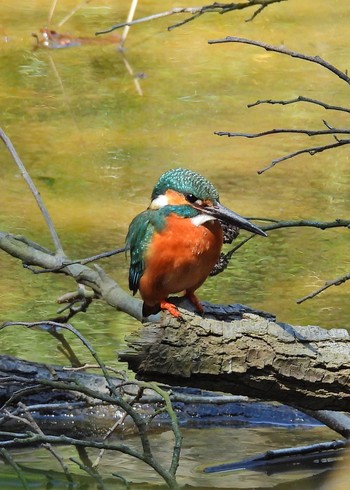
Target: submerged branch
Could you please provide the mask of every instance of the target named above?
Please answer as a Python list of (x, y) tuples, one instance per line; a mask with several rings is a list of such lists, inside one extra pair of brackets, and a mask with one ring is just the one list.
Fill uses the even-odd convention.
[(347, 442), (343, 440), (335, 440), (337, 441), (326, 442), (304, 446), (299, 446), (267, 451), (258, 455), (248, 458), (238, 462), (226, 463), (204, 468), (204, 473), (218, 473), (228, 471), (235, 471), (245, 469), (254, 470), (261, 469), (259, 470), (267, 469), (272, 470), (273, 466), (280, 465), (293, 465), (304, 462), (329, 458), (334, 459), (338, 451), (347, 447)]

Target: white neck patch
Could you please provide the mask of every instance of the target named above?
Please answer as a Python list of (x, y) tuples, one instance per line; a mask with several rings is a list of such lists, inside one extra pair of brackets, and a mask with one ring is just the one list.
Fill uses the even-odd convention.
[(152, 201), (149, 207), (154, 210), (159, 209), (169, 204), (168, 197), (165, 195), (160, 195)]
[(208, 215), (202, 214), (200, 214), (196, 216), (190, 218), (191, 221), (195, 226), (199, 226), (208, 221), (216, 220), (215, 219), (215, 218)]

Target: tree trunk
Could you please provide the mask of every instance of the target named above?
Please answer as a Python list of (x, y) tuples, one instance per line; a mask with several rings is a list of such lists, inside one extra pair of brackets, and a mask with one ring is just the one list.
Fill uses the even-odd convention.
[[(266, 400), (274, 400), (304, 409), (349, 411), (350, 402), (350, 337), (345, 329), (326, 330), (316, 326), (301, 327), (278, 322), (271, 315), (239, 305), (222, 306), (205, 304), (206, 313), (204, 318), (187, 310), (180, 309), (184, 321), (178, 320), (166, 314), (160, 324), (148, 323), (127, 339), (128, 349), (118, 355), (120, 360), (128, 362), (129, 368), (136, 372), (139, 379), (160, 381), (172, 385), (197, 387), (203, 389), (243, 395)], [(190, 308), (188, 303), (181, 302), (186, 308)]]

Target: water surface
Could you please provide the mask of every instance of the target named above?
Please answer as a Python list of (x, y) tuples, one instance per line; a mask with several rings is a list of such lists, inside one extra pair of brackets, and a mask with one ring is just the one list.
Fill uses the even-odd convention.
[[(248, 104), (260, 99), (289, 99), (302, 95), (323, 100), (330, 104), (346, 104), (348, 86), (319, 66), (247, 46), (236, 44), (209, 46), (207, 40), (234, 35), (255, 39), (322, 57), (345, 71), (348, 67), (348, 21), (350, 8), (346, 2), (283, 2), (267, 9), (252, 22), (244, 22), (250, 14), (208, 15), (171, 32), (165, 28), (179, 18), (165, 18), (132, 28), (127, 39), (125, 56), (139, 78), (143, 96), (138, 94), (134, 83), (114, 45), (91, 45), (59, 50), (34, 50), (32, 33), (47, 25), (50, 1), (6, 0), (0, 4), (0, 101), (1, 125), (8, 134), (36, 184), (53, 218), (67, 255), (74, 259), (93, 255), (122, 245), (130, 220), (148, 205), (152, 188), (161, 173), (175, 166), (184, 166), (204, 174), (216, 184), (225, 205), (246, 216), (288, 220), (301, 218), (327, 221), (348, 217), (349, 181), (348, 150), (344, 148), (312, 157), (303, 155), (258, 177), (257, 171), (275, 158), (310, 145), (310, 139), (303, 136), (283, 135), (251, 140), (217, 137), (213, 131), (256, 132), (277, 127), (324, 129), (322, 118), (332, 125), (348, 126), (348, 114), (330, 113), (319, 107), (303, 104), (246, 108)], [(348, 300), (349, 284), (333, 289), (313, 300), (298, 306), (296, 300), (333, 278), (348, 273), (347, 230), (288, 229), (271, 233), (268, 239), (257, 237), (235, 255), (227, 272), (205, 282), (200, 291), (200, 298), (214, 302), (238, 302), (275, 313), (281, 321), (297, 324), (314, 324), (326, 327), (347, 327), (350, 309)], [(15, 260), (2, 253), (0, 257), (1, 320), (35, 321), (56, 315), (56, 297), (76, 287), (69, 279), (54, 275), (32, 275)], [(49, 234), (32, 196), (7, 152), (1, 148), (0, 229), (22, 235), (52, 248)], [(74, 324), (93, 344), (108, 364), (117, 365), (115, 352), (124, 345), (124, 337), (138, 325), (125, 315), (114, 311), (101, 302), (95, 302), (87, 313), (74, 320)], [(31, 360), (64, 363), (55, 342), (43, 333), (13, 327), (0, 334), (1, 351)], [(88, 4), (61, 27), (61, 31), (81, 36), (92, 36), (95, 31), (125, 19), (129, 3), (105, 0)], [(127, 288), (127, 260), (122, 255), (100, 262), (106, 271)], [(173, 1), (149, 1), (138, 6), (137, 17), (179, 6)], [(76, 4), (70, 0), (59, 0), (51, 26), (57, 28), (58, 23)], [(272, 478), (244, 476), (248, 489), (256, 484), (269, 488), (277, 483)], [(190, 436), (190, 452), (202, 435), (198, 431)], [(237, 437), (257, 446), (250, 431)], [(91, 359), (74, 338), (73, 343), (83, 359)], [(267, 448), (280, 442), (270, 433)], [(205, 485), (198, 475), (191, 482), (195, 485)], [(212, 463), (200, 454), (198, 464)], [(216, 484), (231, 485), (224, 476)], [(332, 142), (318, 138), (311, 145)], [(282, 441), (288, 446), (289, 432)]]

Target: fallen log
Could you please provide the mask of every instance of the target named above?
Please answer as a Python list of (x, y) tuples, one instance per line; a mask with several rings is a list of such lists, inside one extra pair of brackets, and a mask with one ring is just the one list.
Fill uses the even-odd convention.
[[(0, 359), (0, 430), (15, 431), (27, 429), (20, 416), (24, 413), (23, 406), (28, 410), (35, 421), (46, 434), (55, 435), (67, 433), (78, 438), (103, 438), (118, 420), (122, 419), (124, 412), (120, 407), (104, 402), (97, 397), (101, 394), (109, 395), (108, 384), (104, 376), (86, 371), (22, 360), (12, 356), (2, 355)], [(312, 427), (319, 424), (316, 420), (293, 408), (274, 403), (260, 402), (240, 396), (229, 396), (185, 388), (171, 390), (171, 400), (181, 426), (192, 427), (201, 427), (231, 425), (277, 426), (292, 427), (303, 426)], [(150, 430), (155, 429), (159, 430), (160, 426), (169, 427), (170, 423), (168, 412), (161, 413), (159, 409), (164, 401), (160, 395), (147, 388), (134, 406), (145, 417), (152, 415)], [(132, 402), (138, 394), (139, 388), (134, 382), (125, 383), (122, 377), (114, 376), (111, 380), (127, 402)], [(130, 418), (126, 418), (116, 429), (117, 433), (126, 435), (135, 433), (135, 427)], [(74, 386), (84, 388), (96, 394), (96, 398), (74, 390)], [(153, 416), (155, 410), (160, 413)]]
[[(149, 379), (171, 385), (198, 387), (206, 390), (245, 395), (255, 398), (275, 401), (309, 410), (330, 410), (347, 411), (350, 399), (350, 336), (344, 328), (327, 330), (316, 326), (294, 326), (276, 321), (273, 315), (239, 305), (222, 306), (205, 304), (206, 313), (203, 318), (193, 312), (192, 305), (182, 299), (177, 299), (182, 315), (182, 322), (166, 315), (158, 316), (142, 326), (128, 341), (128, 349), (120, 353), (120, 359), (128, 364), (140, 379)], [(97, 297), (103, 299), (110, 305), (140, 320), (142, 316), (142, 302), (132, 297), (100, 268), (92, 268), (52, 253), (27, 239), (0, 232), (0, 248), (21, 260), (28, 267), (54, 271), (71, 276), (79, 283), (91, 287)]]
[(234, 394), (246, 395), (265, 400), (273, 400), (303, 409), (348, 411), (350, 400), (350, 336), (344, 328), (327, 330), (316, 326), (294, 326), (279, 322), (271, 315), (240, 305), (221, 306), (205, 304), (206, 314), (202, 317), (192, 311), (188, 302), (180, 301), (181, 321), (167, 314), (160, 324), (147, 323), (127, 339), (128, 348), (119, 354), (120, 360), (126, 362), (137, 375), (138, 379), (159, 381), (171, 385), (188, 386)]

